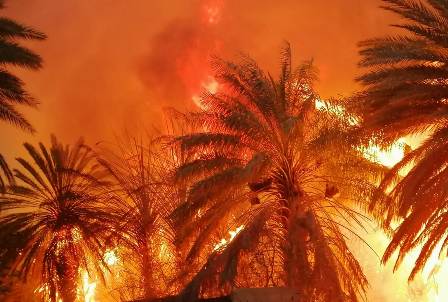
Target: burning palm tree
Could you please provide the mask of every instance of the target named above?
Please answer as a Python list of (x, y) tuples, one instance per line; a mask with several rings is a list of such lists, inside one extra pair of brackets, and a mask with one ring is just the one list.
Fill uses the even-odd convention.
[(27, 143), (23, 144), (31, 159), (16, 158), (21, 167), (13, 170), (17, 183), (11, 187), (1, 202), (3, 211), (0, 217), (0, 224), (2, 233), (16, 234), (22, 241), (12, 269), (25, 278), (32, 278), (42, 281), (38, 291), (43, 293), (48, 301), (58, 301), (71, 302), (77, 299), (77, 284), (81, 269), (90, 273), (95, 271), (100, 274), (108, 266), (102, 261), (106, 241), (114, 232), (115, 218), (105, 210), (104, 194), (102, 189), (104, 173), (95, 162), (95, 154), (80, 140), (72, 146), (64, 146), (53, 137), (50, 149), (41, 144), (36, 148)]
[[(371, 187), (360, 179), (374, 166), (358, 155), (344, 132), (350, 127), (350, 119), (342, 118), (343, 111), (333, 114), (336, 107), (320, 100), (312, 88), (317, 76), (311, 60), (294, 69), (291, 65), (291, 51), (288, 44), (282, 51), (280, 78), (276, 81), (269, 75), (263, 72), (252, 59), (244, 56), (239, 64), (218, 59), (213, 62), (222, 92), (214, 93), (204, 92), (200, 112), (192, 114), (192, 119), (201, 124), (203, 130), (176, 138), (175, 142), (186, 155), (186, 163), (175, 172), (175, 181), (191, 184), (185, 202), (171, 215), (179, 227), (179, 241), (188, 251), (187, 261), (194, 259), (204, 250), (209, 250), (212, 254), (184, 291), (184, 296), (192, 300), (205, 293), (218, 280), (217, 287), (227, 288), (238, 275), (240, 262), (262, 243), (262, 238), (270, 237), (274, 252), (273, 261), (281, 262), (282, 285), (296, 288), (303, 301), (356, 301), (365, 291), (367, 281), (358, 263), (346, 245), (344, 234), (352, 228), (344, 223), (357, 218), (347, 197), (354, 193), (360, 203), (367, 198)], [(230, 226), (231, 239), (218, 246), (209, 243), (223, 227)], [(316, 109), (316, 102), (322, 104), (323, 110)]]
[(120, 218), (120, 230), (126, 236), (126, 240), (119, 240), (118, 244), (122, 257), (126, 259), (126, 268), (135, 268), (128, 276), (134, 276), (133, 280), (128, 280), (127, 292), (136, 292), (129, 287), (133, 286), (138, 288), (137, 296), (131, 298), (152, 298), (164, 296), (170, 293), (170, 285), (176, 269), (176, 255), (173, 244), (174, 238), (173, 229), (167, 217), (176, 204), (175, 192), (172, 185), (167, 184), (165, 177), (168, 171), (172, 169), (169, 158), (160, 150), (155, 142), (145, 144), (141, 141), (127, 136), (125, 141), (118, 143), (118, 151), (103, 150), (99, 159), (102, 164), (109, 172), (113, 179), (112, 193), (110, 197), (111, 210), (115, 211)]
[[(17, 66), (35, 70), (41, 68), (42, 60), (38, 55), (18, 43), (19, 40), (43, 40), (47, 37), (44, 34), (24, 25), (18, 23), (13, 20), (4, 17), (0, 17), (0, 62), (2, 66), (0, 69), (0, 119), (8, 122), (12, 124), (28, 131), (35, 131), (31, 125), (16, 108), (16, 105), (34, 106), (38, 103), (24, 90), (24, 83), (18, 78), (5, 69), (6, 66)], [(0, 9), (4, 7), (4, 1), (0, 0)]]
[[(427, 139), (416, 149), (407, 153), (403, 160), (392, 168), (382, 182), (378, 196), (370, 208), (381, 220), (385, 228), (394, 235), (382, 258), (384, 263), (398, 250), (398, 256), (395, 267), (399, 266), (405, 256), (412, 250), (422, 245), (419, 256), (410, 275), (411, 280), (422, 269), (432, 253), (447, 248), (446, 222), (448, 218), (447, 211), (447, 196), (444, 189), (447, 185), (448, 141), (448, 128), (446, 122), (448, 114), (448, 69), (448, 2), (436, 0), (419, 1), (407, 0), (384, 0), (384, 9), (394, 12), (405, 21), (395, 26), (404, 30), (405, 34), (368, 40), (361, 43), (362, 67), (368, 68), (367, 72), (358, 79), (366, 88), (355, 104), (363, 118), (361, 130), (369, 136), (373, 134), (380, 143), (387, 145), (401, 137), (412, 134), (431, 133)], [(402, 171), (411, 166), (411, 170), (407, 173)], [(398, 221), (398, 229), (391, 228)]]

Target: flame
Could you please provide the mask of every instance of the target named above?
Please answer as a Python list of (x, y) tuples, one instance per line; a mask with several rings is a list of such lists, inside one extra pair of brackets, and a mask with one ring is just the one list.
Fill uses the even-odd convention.
[(240, 225), (240, 226), (235, 229), (236, 230), (231, 230), (228, 232), (230, 236), (229, 240), (227, 240), (224, 238), (223, 238), (216, 244), (215, 245), (213, 251), (216, 251), (221, 250), (231, 242), (236, 236), (236, 235), (244, 229), (244, 225)]
[(402, 138), (393, 143), (391, 147), (387, 149), (383, 149), (376, 145), (371, 142), (368, 147), (362, 150), (365, 158), (366, 158), (373, 162), (376, 162), (390, 168), (394, 166), (404, 158), (405, 152), (405, 140)]
[[(48, 297), (50, 297), (49, 286), (47, 283), (45, 283), (39, 286), (34, 290), (34, 294), (41, 296), (43, 297), (41, 298), (45, 301), (51, 302), (52, 300)], [(59, 292), (56, 292), (56, 301), (58, 302), (62, 302), (64, 301), (60, 298), (59, 297)]]
[[(377, 272), (382, 274), (381, 279), (384, 281), (388, 274), (393, 274), (390, 278), (392, 282), (390, 286), (386, 286), (384, 291), (392, 291), (385, 294), (390, 298), (386, 301), (421, 302), (437, 302), (448, 301), (448, 287), (439, 287), (438, 284), (442, 284), (444, 280), (448, 280), (448, 269), (447, 260), (439, 258), (441, 246), (441, 242), (439, 245), (432, 254), (428, 260), (422, 272), (417, 275), (413, 281), (407, 284), (407, 278), (414, 266), (417, 258), (421, 251), (422, 247), (420, 246), (415, 249), (406, 257), (398, 271), (392, 273), (393, 263), (388, 263), (386, 268), (381, 267)], [(387, 167), (392, 167), (403, 159), (405, 152), (406, 140), (403, 137), (394, 143), (389, 149), (383, 149), (371, 143), (363, 152), (365, 157), (370, 160), (381, 164)], [(389, 244), (390, 240), (383, 232), (376, 232), (371, 239), (375, 243), (374, 248), (378, 250), (383, 250)], [(374, 286), (376, 291), (381, 292), (380, 288), (382, 284)], [(400, 288), (408, 289), (400, 292)]]
[(80, 290), (82, 298), (84, 299), (79, 302), (95, 302), (95, 298), (96, 282), (90, 282), (89, 280), (89, 276), (87, 272), (88, 271), (83, 271), (82, 274)]

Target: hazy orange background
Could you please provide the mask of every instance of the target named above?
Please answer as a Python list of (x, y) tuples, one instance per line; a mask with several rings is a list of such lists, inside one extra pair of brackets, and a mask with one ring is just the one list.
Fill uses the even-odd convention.
[[(48, 41), (28, 44), (45, 59), (44, 67), (40, 72), (17, 71), (27, 84), (27, 88), (41, 103), (39, 110), (25, 110), (26, 114), (39, 132), (34, 137), (4, 123), (0, 123), (1, 152), (11, 159), (23, 141), (47, 140), (51, 132), (69, 142), (82, 135), (92, 143), (102, 139), (110, 139), (112, 134), (124, 128), (147, 127), (158, 124), (163, 106), (173, 105), (181, 109), (191, 106), (191, 87), (198, 86), (207, 64), (207, 56), (214, 53), (230, 58), (240, 51), (250, 54), (265, 68), (275, 73), (278, 65), (278, 50), (283, 40), (290, 40), (297, 60), (313, 58), (321, 71), (320, 92), (323, 97), (340, 94), (348, 94), (356, 88), (353, 79), (357, 72), (357, 41), (385, 33), (393, 19), (390, 14), (377, 9), (380, 0), (284, 0), (280, 1), (254, 0), (125, 0), (8, 0), (3, 14), (39, 29), (48, 35)], [(207, 21), (207, 8), (219, 9), (211, 25)]]

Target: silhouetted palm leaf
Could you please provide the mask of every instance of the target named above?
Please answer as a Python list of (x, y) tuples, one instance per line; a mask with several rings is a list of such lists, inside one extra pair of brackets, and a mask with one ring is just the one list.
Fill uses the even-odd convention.
[[(427, 139), (415, 150), (406, 155), (402, 162), (396, 165), (384, 179), (377, 197), (371, 208), (375, 215), (381, 219), (385, 228), (393, 234), (393, 238), (383, 257), (384, 262), (391, 258), (395, 251), (399, 251), (396, 269), (404, 256), (419, 245), (424, 245), (409, 278), (411, 279), (423, 268), (430, 254), (437, 250), (438, 243), (443, 244), (442, 249), (448, 248), (448, 241), (446, 235), (447, 208), (446, 181), (448, 154), (445, 154), (448, 141), (448, 130), (446, 122), (448, 115), (448, 2), (439, 0), (416, 1), (412, 0), (384, 0), (384, 8), (397, 14), (402, 18), (403, 22), (394, 26), (404, 29), (407, 34), (369, 40), (361, 43), (361, 66), (369, 68), (367, 72), (358, 78), (359, 82), (364, 85), (365, 89), (354, 103), (363, 119), (361, 130), (364, 134), (371, 135), (381, 144), (386, 145), (399, 138), (410, 134), (431, 133)], [(403, 178), (400, 174), (408, 166), (414, 166)], [(393, 230), (391, 224), (399, 222), (399, 227)]]
[[(0, 173), (3, 172), (3, 178), (1, 173), (0, 175), (0, 194), (2, 194), (6, 193), (7, 188), (10, 184), (14, 184), (14, 178), (12, 173), (7, 163), (2, 155), (0, 153)], [(1, 208), (0, 206), (0, 210), (1, 212)]]
[[(0, 119), (10, 123), (25, 130), (33, 132), (34, 130), (31, 125), (16, 108), (16, 105), (21, 105), (34, 106), (38, 103), (23, 89), (24, 84), (21, 80), (6, 70), (7, 66), (15, 66), (37, 70), (42, 67), (42, 58), (27, 48), (19, 44), (18, 40), (42, 40), (47, 39), (45, 35), (31, 28), (4, 17), (0, 17)], [(3, 1), (0, 6), (3, 9)]]

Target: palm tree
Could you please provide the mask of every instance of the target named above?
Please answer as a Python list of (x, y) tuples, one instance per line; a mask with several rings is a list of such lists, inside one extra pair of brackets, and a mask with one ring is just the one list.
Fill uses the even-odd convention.
[[(418, 148), (408, 153), (401, 162), (391, 169), (382, 182), (380, 191), (371, 206), (371, 210), (381, 221), (386, 229), (392, 233), (393, 237), (383, 256), (383, 262), (388, 261), (397, 250), (398, 254), (395, 267), (399, 266), (405, 255), (418, 246), (422, 246), (419, 256), (410, 275), (410, 280), (423, 268), (430, 255), (438, 250), (442, 243), (442, 250), (447, 249), (446, 222), (448, 221), (446, 188), (447, 184), (448, 142), (448, 129), (446, 121), (448, 114), (448, 64), (448, 2), (439, 0), (416, 1), (412, 0), (384, 0), (383, 8), (400, 16), (403, 22), (395, 26), (404, 30), (404, 34), (399, 34), (389, 37), (373, 39), (361, 42), (361, 66), (368, 69), (358, 80), (365, 88), (353, 104), (363, 119), (361, 133), (375, 138), (380, 144), (387, 145), (399, 138), (407, 135), (431, 133)], [(396, 223), (400, 224), (394, 230), (391, 226)], [(407, 175), (403, 170), (412, 167)]]
[[(261, 244), (266, 237), (271, 237), (275, 256), (272, 261), (282, 263), (281, 284), (269, 284), (296, 288), (304, 301), (356, 301), (365, 291), (367, 281), (358, 263), (346, 245), (345, 238), (351, 227), (344, 223), (357, 219), (357, 214), (350, 208), (351, 202), (347, 199), (355, 190), (359, 203), (368, 197), (369, 188), (361, 179), (364, 166), (370, 169), (371, 165), (353, 149), (344, 133), (350, 126), (346, 119), (340, 117), (345, 113), (335, 104), (322, 103), (326, 110), (315, 109), (318, 98), (312, 87), (316, 79), (316, 71), (310, 60), (293, 69), (291, 65), (291, 49), (287, 44), (282, 50), (280, 78), (276, 81), (261, 70), (253, 60), (244, 55), (238, 64), (215, 59), (213, 64), (221, 91), (216, 94), (205, 92), (202, 97), (202, 111), (192, 114), (190, 118), (201, 124), (203, 130), (178, 137), (174, 141), (186, 155), (186, 162), (176, 172), (174, 178), (177, 183), (190, 183), (185, 202), (174, 211), (172, 218), (179, 227), (179, 244), (187, 253), (187, 263), (208, 251), (212, 254), (182, 293), (189, 302), (208, 291), (213, 283), (220, 288), (229, 288), (240, 270), (238, 264)], [(211, 238), (217, 238), (221, 229), (239, 230), (233, 240), (221, 246), (210, 244)], [(359, 173), (359, 180), (354, 172), (353, 165)]]
[(175, 204), (176, 199), (172, 187), (166, 183), (165, 176), (171, 168), (170, 160), (160, 149), (156, 142), (145, 143), (141, 140), (129, 136), (119, 142), (117, 150), (103, 149), (99, 159), (100, 163), (105, 167), (112, 177), (112, 193), (109, 197), (110, 210), (116, 212), (120, 222), (120, 230), (125, 234), (127, 239), (118, 242), (119, 250), (121, 257), (125, 258), (127, 267), (136, 268), (136, 271), (131, 271), (129, 276), (138, 276), (132, 280), (127, 280), (127, 291), (131, 293), (131, 285), (141, 290), (138, 297), (131, 297), (134, 299), (143, 297), (148, 299), (169, 295), (169, 285), (176, 267), (176, 254), (173, 250), (174, 233), (171, 225), (167, 218)]
[(41, 144), (36, 148), (26, 142), (24, 146), (31, 160), (16, 158), (22, 168), (13, 170), (18, 184), (11, 186), (1, 203), (3, 212), (0, 217), (1, 234), (16, 234), (17, 238), (22, 238), (12, 270), (19, 273), (23, 277), (41, 281), (40, 291), (44, 293), (48, 301), (56, 301), (60, 298), (65, 302), (75, 301), (77, 294), (77, 282), (81, 269), (89, 273), (96, 271), (100, 275), (107, 266), (103, 259), (106, 240), (115, 232), (115, 218), (105, 210), (104, 194), (102, 189), (104, 173), (95, 162), (95, 157), (92, 151), (80, 140), (72, 146), (64, 146), (53, 137), (50, 149)]
[[(8, 18), (0, 17), (0, 119), (28, 131), (34, 132), (34, 128), (17, 109), (15, 105), (36, 106), (36, 102), (24, 89), (24, 84), (20, 79), (9, 72), (6, 68), (8, 66), (16, 66), (36, 70), (42, 67), (42, 60), (40, 56), (18, 43), (19, 40), (43, 40), (47, 37), (42, 33)], [(4, 7), (4, 1), (0, 0), (0, 9)]]

